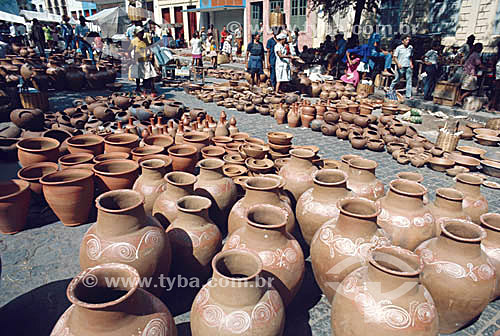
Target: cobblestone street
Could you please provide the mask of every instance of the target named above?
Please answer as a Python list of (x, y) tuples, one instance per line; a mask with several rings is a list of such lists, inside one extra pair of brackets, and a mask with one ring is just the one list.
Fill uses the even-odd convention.
[[(9, 335), (49, 335), (56, 321), (69, 304), (66, 298), (66, 288), (69, 282), (79, 271), (79, 253), (80, 241), (90, 224), (74, 227), (66, 227), (56, 220), (50, 209), (32, 205), (27, 223), (30, 228), (12, 236), (2, 235), (0, 239), (0, 253), (2, 261), (2, 270), (0, 288), (0, 319), (3, 330), (10, 330)], [(293, 143), (297, 145), (315, 145), (320, 147), (319, 155), (323, 158), (338, 159), (345, 154), (354, 153), (378, 162), (377, 177), (387, 185), (400, 171), (417, 171), (424, 176), (423, 184), (428, 188), (430, 199), (434, 200), (434, 191), (440, 187), (450, 187), (454, 184), (453, 178), (426, 168), (418, 169), (410, 165), (398, 165), (387, 152), (359, 151), (351, 148), (349, 141), (343, 141), (333, 137), (328, 137), (306, 128), (290, 128), (286, 125), (278, 125), (272, 117), (258, 114), (246, 114), (233, 109), (227, 110), (213, 103), (207, 104), (187, 94), (180, 89), (161, 89), (166, 97), (178, 100), (192, 108), (198, 107), (206, 109), (208, 113), (217, 118), (222, 110), (226, 111), (228, 118), (235, 116), (239, 130), (267, 141), (267, 133), (272, 130), (290, 132), (295, 135)], [(314, 281), (309, 257), (306, 262), (306, 274), (300, 293), (287, 311), (287, 319), (285, 335), (331, 335), (330, 326), (330, 306)], [(189, 335), (189, 312), (196, 290), (176, 289), (164, 296), (163, 300), (175, 317), (180, 336)], [(468, 327), (453, 335), (493, 335), (500, 327), (500, 301), (490, 303), (478, 320)], [(64, 92), (51, 97), (50, 101), (53, 110), (60, 110), (71, 105), (72, 100), (87, 95), (103, 95), (103, 92), (92, 92), (72, 93)], [(482, 192), (489, 201), (489, 212), (500, 212), (500, 200), (498, 191), (483, 187)], [(16, 178), (17, 165), (0, 164), (2, 171), (2, 179)], [(122, 80), (123, 85), (122, 92), (132, 90), (130, 83)], [(436, 133), (423, 133), (434, 141)], [(488, 180), (500, 182), (500, 180), (489, 176)], [(466, 145), (470, 142), (461, 140), (460, 145)], [(474, 144), (485, 149), (489, 148)]]

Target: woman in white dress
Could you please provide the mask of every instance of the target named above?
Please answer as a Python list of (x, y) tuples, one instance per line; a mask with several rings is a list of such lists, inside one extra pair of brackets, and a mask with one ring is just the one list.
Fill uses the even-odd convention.
[(275, 36), (278, 41), (275, 47), (276, 63), (275, 61), (276, 77), (277, 84), (276, 87), (276, 94), (280, 93), (280, 84), (283, 82), (289, 82), (291, 79), (291, 69), (290, 60), (295, 57), (288, 55), (287, 50), (285, 46), (285, 42), (288, 36), (283, 32)]

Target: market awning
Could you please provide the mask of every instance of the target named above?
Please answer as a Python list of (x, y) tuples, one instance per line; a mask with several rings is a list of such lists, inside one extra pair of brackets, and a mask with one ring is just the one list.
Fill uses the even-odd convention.
[(32, 20), (36, 18), (38, 21), (45, 22), (55, 22), (60, 23), (62, 22), (62, 18), (60, 15), (52, 14), (44, 12), (29, 11), (25, 10), (20, 10), (20, 15), (25, 17), (26, 19), (31, 21)]
[(184, 10), (181, 12), (209, 12), (220, 11), (238, 9), (245, 9), (245, 6), (233, 5), (226, 5), (222, 6), (219, 6), (203, 8), (197, 8)]
[(13, 22), (11, 23), (25, 24), (26, 22), (24, 18), (20, 16), (13, 14), (1, 11), (0, 12), (0, 21)]

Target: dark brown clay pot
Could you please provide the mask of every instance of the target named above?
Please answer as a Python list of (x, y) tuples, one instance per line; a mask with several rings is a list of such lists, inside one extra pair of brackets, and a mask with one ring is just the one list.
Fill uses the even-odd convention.
[(76, 153), (89, 153), (95, 156), (102, 154), (104, 151), (104, 140), (102, 136), (91, 134), (84, 134), (82, 135), (77, 135), (67, 139), (66, 142), (67, 143), (69, 152), (73, 154)]
[[(401, 334), (415, 336), (438, 335), (438, 326), (440, 321), (432, 296), (432, 291), (419, 282), (419, 278), (422, 274), (422, 267), (419, 257), (410, 251), (395, 247), (378, 247), (370, 249), (367, 253), (367, 265), (359, 268), (347, 276), (341, 283), (332, 303), (332, 312), (331, 316), (332, 330), (336, 335), (342, 335), (347, 329), (350, 335), (357, 336), (366, 335), (366, 331), (370, 329), (370, 334), (380, 336)], [(401, 292), (387, 299), (391, 294), (403, 288)]]
[(163, 160), (155, 159), (151, 159), (140, 162), (140, 165), (142, 172), (140, 176), (135, 181), (132, 189), (138, 192), (144, 196), (144, 209), (147, 215), (152, 215), (153, 205), (160, 194), (164, 184), (166, 183), (163, 178), (167, 171), (167, 165)]
[(328, 123), (324, 122), (322, 122), (321, 127), (321, 131), (323, 134), (324, 135), (329, 136), (333, 136), (335, 135), (338, 128), (338, 126), (336, 125), (332, 125)]
[(175, 171), (182, 171), (192, 173), (194, 172), (195, 165), (197, 161), (198, 152), (196, 147), (190, 144), (182, 144), (180, 145), (171, 146), (168, 150), (168, 153), (172, 160), (172, 169)]
[[(77, 336), (90, 335), (106, 335), (115, 336), (140, 332), (142, 336), (154, 335), (171, 336), (177, 336), (175, 323), (168, 309), (158, 298), (139, 287), (140, 276), (135, 268), (119, 263), (107, 263), (84, 270), (71, 281), (67, 290), (67, 297), (72, 304), (59, 319), (53, 329), (51, 335), (73, 335)], [(127, 285), (107, 286), (109, 278), (120, 279), (127, 279)], [(89, 286), (85, 280), (89, 278), (95, 279), (95, 286)], [(120, 324), (120, 330), (116, 330), (116, 324)]]
[(20, 164), (24, 167), (38, 162), (56, 162), (60, 154), (59, 150), (60, 144), (56, 139), (45, 137), (41, 137), (37, 138), (27, 138), (20, 141), (15, 144), (18, 150), (18, 156)]
[(312, 160), (315, 156), (315, 154), (312, 150), (306, 149), (290, 149), (291, 159), (288, 164), (287, 164), (280, 169), (279, 175), (283, 177), (285, 181), (285, 185), (284, 189), (291, 193), (293, 196), (296, 202), (305, 191), (313, 186), (313, 175), (318, 169), (313, 165)]
[(17, 126), (24, 129), (34, 131), (39, 131), (43, 130), (44, 126), (44, 115), (41, 109), (14, 109), (10, 114), (10, 120)]
[(117, 159), (115, 160), (108, 160), (95, 164), (92, 170), (95, 174), (97, 189), (102, 192), (121, 189), (131, 189), (135, 181), (139, 175), (139, 166), (137, 162), (130, 160)]
[(292, 301), (301, 286), (304, 274), (304, 257), (301, 247), (292, 235), (286, 231), (286, 227), (288, 219), (288, 215), (286, 211), (279, 207), (267, 204), (256, 204), (248, 209), (245, 216), (247, 224), (235, 231), (229, 236), (223, 250), (240, 249), (247, 249), (259, 254), (263, 264), (263, 270), (267, 273), (267, 277), (274, 278), (273, 285), (277, 288), (286, 306)]
[(455, 184), (454, 188), (460, 191), (464, 194), (463, 207), (466, 214), (470, 216), (471, 220), (475, 223), (480, 223), (480, 216), (483, 214), (488, 212), (488, 202), (485, 197), (481, 193), (480, 187), (483, 181), (481, 177), (468, 173), (464, 173), (457, 175)]
[(366, 198), (375, 201), (384, 196), (384, 184), (376, 178), (375, 171), (378, 165), (375, 161), (361, 158), (353, 158), (348, 161), (349, 171), (348, 188), (352, 190), (357, 196)]
[(0, 232), (3, 234), (14, 234), (24, 229), (26, 222), (31, 197), (30, 190), (30, 184), (28, 181), (15, 179), (14, 180), (6, 181), (0, 183)]
[(152, 280), (149, 286), (145, 285), (144, 289), (158, 293), (162, 290), (158, 287), (159, 277), (168, 275), (171, 263), (171, 248), (167, 237), (158, 221), (144, 212), (144, 197), (138, 192), (131, 190), (117, 190), (104, 193), (95, 200), (98, 212), (96, 221), (85, 234), (80, 245), (80, 265), (81, 269), (95, 266), (110, 262), (125, 264), (135, 268), (142, 278), (151, 278)]
[(479, 226), (471, 222), (453, 219), (446, 219), (441, 225), (441, 233), (439, 237), (430, 239), (421, 244), (416, 250), (424, 265), (420, 278), (423, 285), (427, 287), (436, 305), (439, 317), (439, 333), (450, 334), (460, 329), (476, 318), (486, 307), (494, 295), (496, 282), (495, 269), (491, 266), (486, 254), (481, 249), (481, 241), (486, 238), (486, 232)]
[(340, 118), (340, 116), (337, 112), (333, 111), (328, 111), (324, 113), (324, 119), (327, 123), (332, 124), (334, 124), (338, 122)]
[(61, 171), (57, 171), (43, 176), (40, 179), (44, 196), (49, 206), (65, 226), (75, 226), (83, 224), (87, 222), (94, 196), (94, 173), (86, 169), (76, 169), (72, 168)]
[(229, 250), (218, 254), (212, 259), (213, 277), (198, 293), (193, 303), (190, 314), (191, 334), (195, 336), (222, 335), (254, 335), (271, 336), (282, 335), (285, 322), (285, 308), (282, 300), (277, 290), (271, 286), (262, 287), (257, 282), (264, 276), (262, 260), (256, 253), (244, 250)]
[(370, 121), (370, 120), (367, 116), (363, 115), (357, 115), (354, 119), (353, 121), (355, 125), (356, 125), (363, 128), (367, 127)]

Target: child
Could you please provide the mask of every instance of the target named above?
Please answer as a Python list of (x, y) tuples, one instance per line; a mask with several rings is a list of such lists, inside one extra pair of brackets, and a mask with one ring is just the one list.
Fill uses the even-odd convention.
[(341, 80), (345, 83), (352, 84), (356, 88), (359, 82), (359, 74), (357, 69), (360, 63), (360, 58), (356, 58), (349, 63), (348, 63), (347, 67), (346, 72), (341, 78)]

